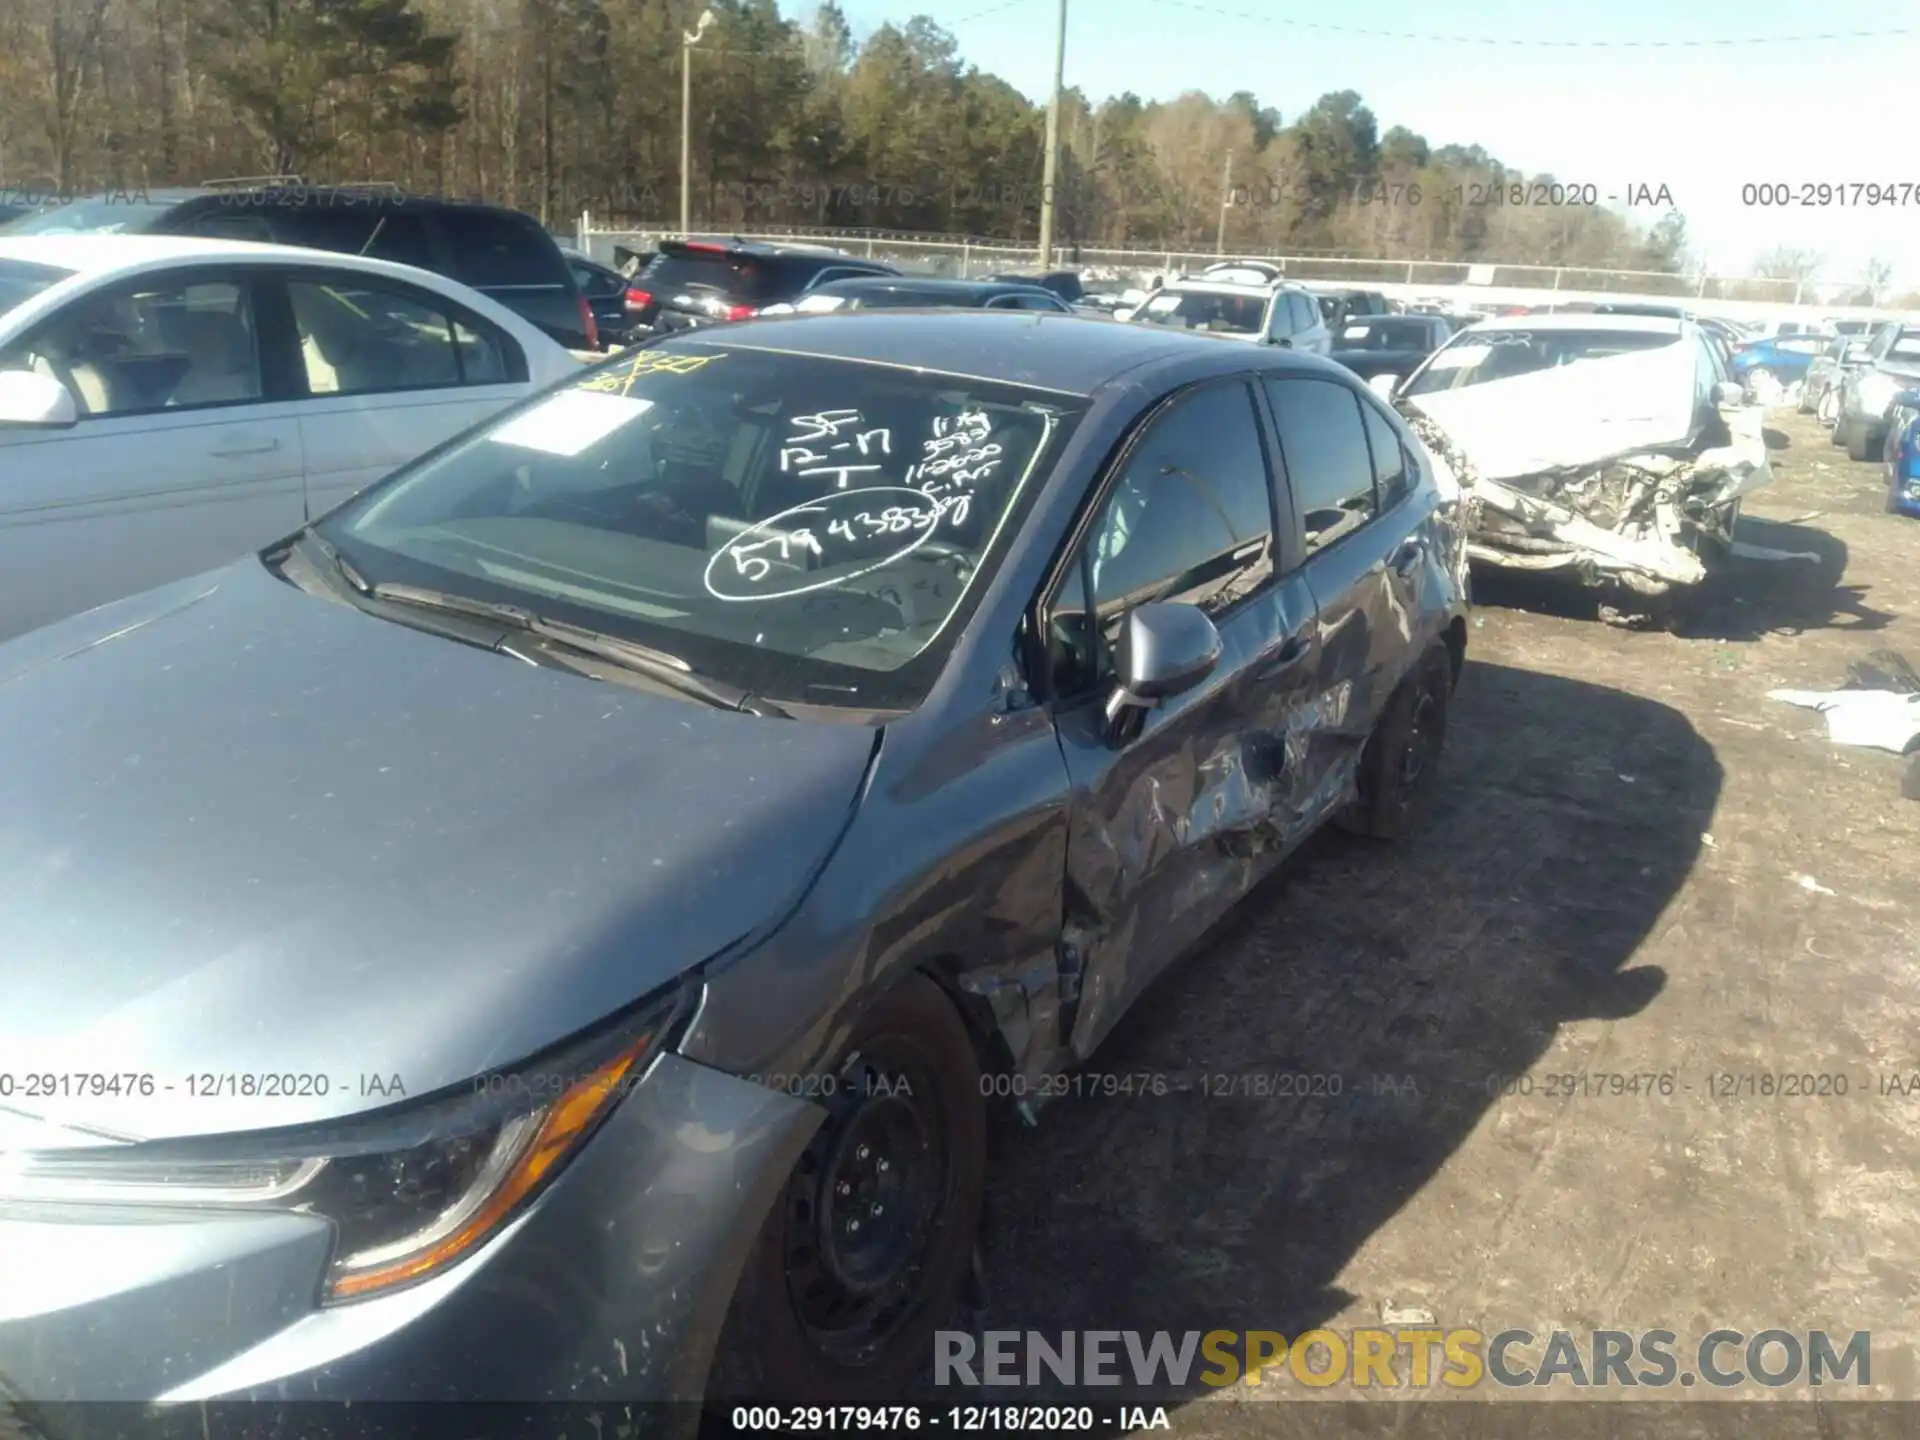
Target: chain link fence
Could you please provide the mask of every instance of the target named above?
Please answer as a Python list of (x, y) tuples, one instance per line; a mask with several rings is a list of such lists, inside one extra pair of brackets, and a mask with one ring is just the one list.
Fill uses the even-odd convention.
[[(1275, 265), (1290, 279), (1419, 290), (1484, 292), (1492, 300), (1503, 290), (1687, 301), (1728, 301), (1769, 306), (1818, 305), (1834, 311), (1834, 302), (1822, 299), (1820, 287), (1797, 281), (1562, 267), (1229, 252), (1227, 258), (1262, 261)], [(739, 234), (734, 238), (824, 245), (925, 273), (957, 278), (981, 278), (1000, 273), (1033, 273), (1038, 246), (999, 239), (863, 231), (773, 228)], [(1210, 251), (1064, 246), (1057, 247), (1055, 264), (1119, 286), (1144, 286), (1154, 275), (1169, 279), (1183, 272), (1195, 272), (1223, 257)], [(581, 215), (573, 239), (578, 248), (604, 263), (616, 263), (618, 247), (641, 252), (681, 232), (670, 226), (617, 229), (595, 228), (591, 215)]]

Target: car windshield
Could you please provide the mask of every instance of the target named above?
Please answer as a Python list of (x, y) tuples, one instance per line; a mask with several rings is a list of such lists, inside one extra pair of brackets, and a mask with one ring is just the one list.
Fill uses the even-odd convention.
[(54, 267), (13, 260), (0, 260), (0, 317), (5, 315), (31, 298), (69, 276), (74, 272)]
[(1085, 405), (1054, 393), (838, 359), (718, 347), (681, 339), (625, 353), (402, 471), (321, 522), (317, 529), (369, 583), (402, 583), (520, 607), (676, 654), (702, 674), (777, 701), (870, 708), (909, 708), (921, 700), (996, 554)]
[(1336, 348), (1352, 350), (1423, 350), (1431, 348), (1434, 342), (1434, 327), (1430, 322), (1418, 319), (1396, 318), (1376, 318), (1349, 323), (1341, 329)]
[(0, 228), (0, 233), (8, 236), (95, 233), (136, 233), (144, 231), (172, 209), (172, 205), (133, 198), (106, 197), (76, 201), (17, 219)]
[(1432, 356), (1425, 368), (1410, 381), (1403, 394), (1414, 395), (1466, 387), (1593, 359), (1675, 345), (1681, 338), (1673, 333), (1625, 330), (1485, 330), (1476, 328), (1455, 337)]
[(1164, 290), (1148, 301), (1135, 318), (1146, 323), (1218, 333), (1253, 334), (1262, 332), (1266, 302), (1265, 296), (1228, 294), (1212, 292)]

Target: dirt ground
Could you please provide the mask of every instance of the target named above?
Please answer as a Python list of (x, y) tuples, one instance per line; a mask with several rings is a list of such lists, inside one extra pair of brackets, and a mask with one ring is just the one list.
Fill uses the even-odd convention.
[[(1920, 1286), (1920, 1095), (1885, 1094), (1886, 1076), (1920, 1073), (1920, 908), (1913, 896), (1920, 804), (1900, 797), (1898, 757), (1831, 745), (1822, 717), (1764, 698), (1772, 687), (1837, 688), (1850, 662), (1886, 646), (1920, 661), (1920, 523), (1883, 514), (1879, 465), (1850, 464), (1809, 416), (1770, 415), (1776, 483), (1749, 499), (1739, 538), (1820, 559), (1740, 562), (1676, 633), (1618, 630), (1553, 597), (1480, 584), (1467, 672), (1451, 716), (1443, 790), (1422, 834), (1395, 849), (1324, 835), (1131, 1014), (1095, 1064), (1098, 1071), (1342, 1076), (1342, 1096), (1307, 1100), (1245, 1094), (1066, 1098), (1001, 1138), (990, 1199), (983, 1329), (1347, 1331), (1421, 1309), (1441, 1328), (1675, 1330), (1682, 1362), (1710, 1329), (1872, 1331), (1874, 1386), (1846, 1397), (1919, 1398)], [(1316, 1392), (1286, 1380), (1162, 1399), (1179, 1435), (1280, 1434), (1283, 1414), (1233, 1400), (1366, 1399), (1345, 1387)], [(1716, 1434), (1853, 1434), (1802, 1404), (1767, 1406), (1769, 1423), (1714, 1421)], [(1670, 1075), (1672, 1093), (1547, 1095), (1548, 1075)], [(1392, 1419), (1375, 1403), (1364, 1431), (1407, 1435), (1410, 1413), (1452, 1411), (1461, 1435), (1489, 1433), (1491, 1407), (1398, 1406)], [(1763, 1076), (1845, 1076), (1846, 1095), (1765, 1096)], [(1287, 1405), (1315, 1433), (1361, 1433), (1323, 1410)], [(1730, 1395), (1806, 1401), (1808, 1391), (1747, 1386)], [(967, 1399), (1032, 1403), (1038, 1392), (1000, 1390)], [(1500, 1094), (1505, 1077), (1530, 1077), (1534, 1093)]]

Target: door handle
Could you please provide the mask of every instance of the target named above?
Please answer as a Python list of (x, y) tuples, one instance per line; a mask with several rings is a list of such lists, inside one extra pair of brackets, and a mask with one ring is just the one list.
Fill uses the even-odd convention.
[(215, 458), (231, 458), (275, 452), (282, 448), (279, 438), (267, 438), (269, 439), (237, 440), (224, 447), (215, 449), (210, 452)]
[(1311, 647), (1305, 638), (1297, 634), (1288, 639), (1278, 652), (1257, 664), (1254, 677), (1257, 682), (1264, 682), (1275, 678), (1294, 667), (1307, 656)]
[(1393, 570), (1403, 577), (1411, 575), (1420, 562), (1424, 552), (1423, 544), (1419, 539), (1413, 538), (1404, 542), (1395, 553), (1391, 563)]

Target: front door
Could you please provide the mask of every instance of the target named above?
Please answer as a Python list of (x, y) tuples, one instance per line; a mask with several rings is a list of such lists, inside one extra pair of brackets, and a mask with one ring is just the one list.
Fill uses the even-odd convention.
[[(1290, 718), (1302, 704), (1301, 678), (1313, 668), (1313, 602), (1303, 579), (1280, 581), (1276, 536), (1290, 534), (1291, 519), (1276, 527), (1266, 431), (1250, 383), (1237, 377), (1186, 391), (1149, 418), (1119, 460), (1047, 608), (1058, 733), (1072, 786), (1063, 954), (1072, 1051), (1084, 1059), (1143, 987), (1245, 893), (1293, 834)], [(1185, 601), (1208, 611), (1223, 635), (1224, 655), (1211, 677), (1115, 734), (1107, 726), (1104, 702), (1113, 684), (1112, 649), (1127, 612), (1147, 601)]]
[(198, 270), (143, 277), (82, 296), (0, 356), (0, 369), (31, 369), (60, 380), (73, 392), (81, 419), (69, 430), (0, 429), (0, 639), (225, 563), (297, 529), (303, 520), (301, 436), (290, 404), (266, 398), (251, 286), (244, 271)]

